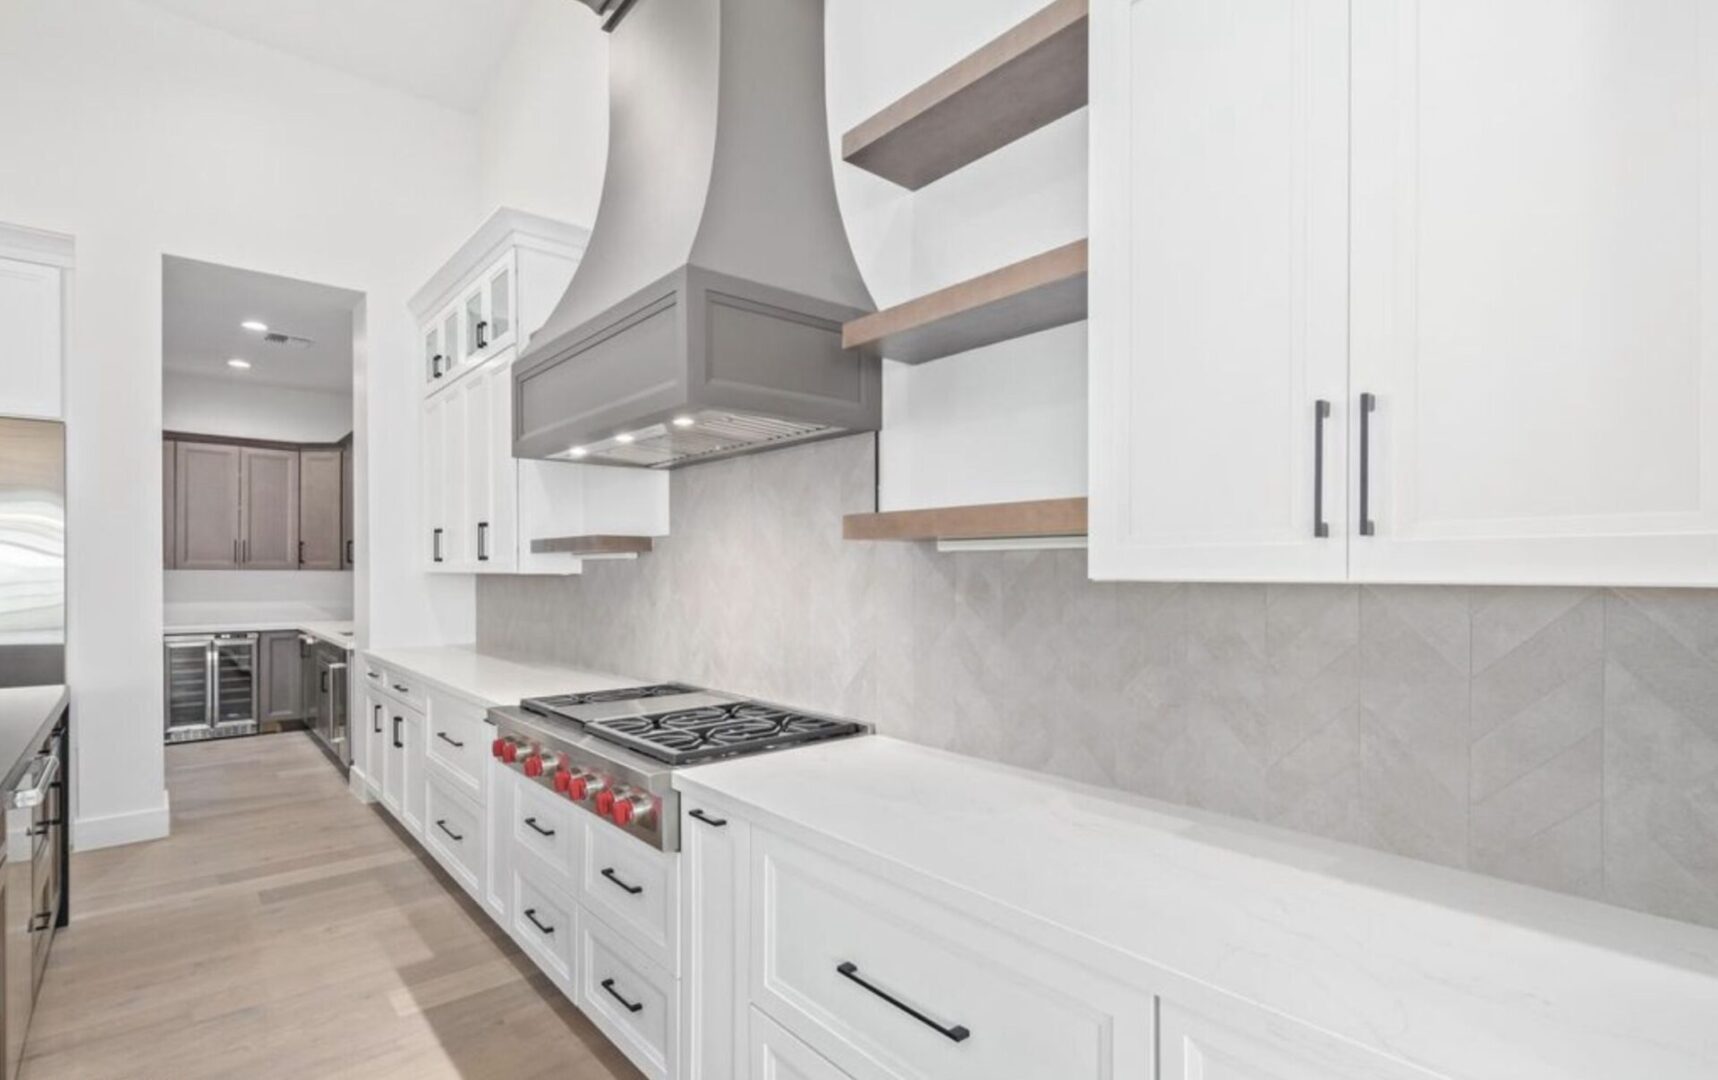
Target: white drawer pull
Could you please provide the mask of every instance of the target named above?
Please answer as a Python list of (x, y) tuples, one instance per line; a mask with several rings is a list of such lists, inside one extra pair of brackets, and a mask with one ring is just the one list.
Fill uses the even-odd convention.
[(971, 1033), (965, 1026), (957, 1024), (950, 1027), (944, 1027), (922, 1012), (867, 981), (859, 975), (857, 966), (851, 962), (842, 962), (836, 969), (838, 973), (864, 989), (941, 1034), (956, 1043), (969, 1039)]

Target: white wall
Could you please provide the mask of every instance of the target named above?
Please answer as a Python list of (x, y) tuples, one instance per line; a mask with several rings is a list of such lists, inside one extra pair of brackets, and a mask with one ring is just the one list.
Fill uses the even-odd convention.
[(567, 0), (527, 0), (512, 41), (480, 111), (481, 194), (486, 211), (503, 205), (586, 226), (594, 221), (605, 171), (607, 139), (607, 38), (591, 10)]
[(353, 431), (353, 400), (350, 391), (334, 392), (266, 386), (235, 379), (201, 376), (171, 371), (164, 373), (162, 395), (162, 427), (169, 431), (293, 442), (337, 442)]
[[(77, 238), (67, 365), (69, 545), (69, 676), (73, 698), (77, 805), (74, 838), (82, 848), (164, 834), (167, 824), (161, 729), (162, 556), (158, 523), (161, 503), (161, 258), (168, 253), (342, 286), (367, 293), (368, 347), (378, 356), (411, 356), (415, 343), (405, 300), (479, 219), (477, 132), (473, 119), (187, 22), (131, 0), (7, 0), (0, 13), (0, 146), (0, 220), (61, 231)], [(471, 583), (426, 579), (415, 564), (416, 485), (380, 484), (375, 512), (360, 515), (358, 585), (372, 643), (432, 641), (471, 631)], [(373, 366), (377, 382), (360, 401), (359, 464), (377, 478), (415, 476), (417, 390), (410, 363)]]
[(349, 617), (353, 610), (353, 574), (348, 571), (311, 571), (305, 570), (251, 571), (169, 570), (164, 573), (164, 605), (170, 610), (176, 606), (244, 603), (273, 606), (285, 604), (315, 608), (327, 613), (328, 618)]
[[(838, 198), (859, 265), (878, 305), (891, 305), (1086, 236), (1087, 122), (1083, 110), (914, 193), (839, 161), (839, 139), (847, 129), (1043, 6), (1041, 0), (826, 0), (827, 103)], [(884, 365), (885, 432), (881, 444), (881, 496), (884, 509), (1076, 495), (1086, 493), (1086, 373), (1083, 323), (918, 366)]]

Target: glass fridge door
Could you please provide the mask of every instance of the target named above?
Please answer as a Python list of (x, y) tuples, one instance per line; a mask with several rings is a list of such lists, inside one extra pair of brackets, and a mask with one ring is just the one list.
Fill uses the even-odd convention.
[(166, 687), (165, 734), (168, 741), (208, 737), (212, 722), (213, 686), (211, 678), (210, 638), (204, 637), (168, 638), (165, 645)]
[(251, 732), (257, 728), (257, 678), (258, 640), (255, 634), (216, 638), (213, 645), (215, 694), (214, 721), (218, 734), (229, 735)]

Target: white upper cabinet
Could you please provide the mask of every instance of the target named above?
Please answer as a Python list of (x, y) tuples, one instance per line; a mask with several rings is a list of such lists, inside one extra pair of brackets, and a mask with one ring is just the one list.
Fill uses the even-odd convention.
[(501, 210), (485, 223), (411, 303), (420, 324), (422, 389), (420, 471), (424, 565), (433, 572), (577, 574), (583, 565), (578, 555), (531, 552), (531, 540), (598, 534), (657, 536), (668, 533), (668, 494), (666, 473), (513, 458), (512, 365), (533, 330), (544, 322), (564, 292), (582, 254), (586, 230), (515, 211)]
[(6, 345), (0, 352), (0, 415), (59, 419), (62, 415), (62, 332), (63, 322), (62, 271), (59, 266), (0, 257), (0, 322)]
[(1706, 0), (1376, 0), (1354, 6), (1353, 394), (1374, 394), (1367, 507), (1376, 531), (1353, 542), (1350, 567), (1358, 580), (1675, 585), (1718, 585), (1718, 275), (1702, 273), (1718, 262), (1718, 25)]
[[(1701, 0), (1373, 0), (1096, 0), (1092, 16), (1091, 573), (1096, 578), (1718, 585), (1718, 276), (1718, 250), (1718, 24)], [(1322, 441), (1315, 434), (1319, 400), (1331, 403)], [(1319, 479), (1328, 538), (1317, 536)]]
[(1092, 13), (1091, 488), (1090, 566), (1093, 578), (1340, 580), (1345, 574), (1343, 470), (1347, 354), (1347, 4), (1341, 0), (1099, 0)]

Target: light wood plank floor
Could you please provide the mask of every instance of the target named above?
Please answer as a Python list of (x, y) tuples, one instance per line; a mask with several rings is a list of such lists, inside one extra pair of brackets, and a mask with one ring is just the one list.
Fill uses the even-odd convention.
[(173, 835), (156, 842), (72, 856), (72, 924), (57, 938), (26, 1047), (25, 1080), (72, 1078), (319, 1078), (323, 1077), (500, 1078), (558, 1077), (567, 1080), (633, 1079), (639, 1075), (460, 890), (399, 834), (380, 810), (351, 799), (336, 771), (301, 731), (166, 749)]

